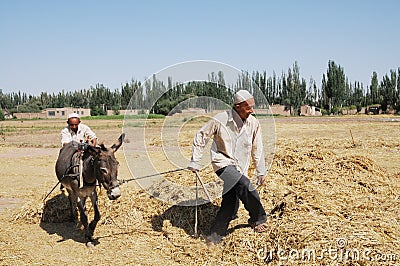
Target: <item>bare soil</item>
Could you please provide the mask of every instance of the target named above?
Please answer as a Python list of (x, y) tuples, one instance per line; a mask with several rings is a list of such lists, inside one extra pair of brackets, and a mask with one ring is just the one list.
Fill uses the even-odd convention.
[[(108, 200), (103, 190), (100, 191), (100, 210), (103, 215), (94, 235), (99, 243), (92, 248), (87, 248), (81, 230), (71, 222), (51, 223), (41, 221), (44, 206), (43, 199), (58, 181), (53, 170), (60, 146), (60, 131), (66, 125), (64, 120), (0, 121), (0, 265), (190, 265), (194, 264), (209, 265), (277, 265), (309, 265), (310, 261), (292, 257), (285, 259), (274, 253), (270, 262), (263, 254), (266, 249), (297, 250), (313, 247), (318, 251), (327, 247), (338, 247), (339, 240), (346, 241), (340, 250), (372, 250), (369, 259), (338, 259), (327, 255), (313, 261), (317, 265), (394, 265), (400, 261), (400, 212), (397, 208), (400, 190), (400, 165), (399, 118), (392, 116), (347, 116), (337, 117), (308, 118), (304, 117), (275, 119), (277, 139), (275, 157), (265, 185), (258, 190), (265, 208), (271, 215), (268, 224), (271, 230), (262, 234), (255, 233), (247, 225), (248, 212), (241, 206), (238, 219), (231, 222), (229, 234), (219, 246), (208, 248), (204, 241), (219, 205), (219, 199), (199, 207), (199, 237), (193, 236), (194, 207), (170, 206), (150, 196), (132, 181), (123, 185), (121, 198), (112, 202)], [(97, 133), (100, 142), (111, 145), (122, 132), (123, 124), (122, 120), (91, 120), (86, 122)], [(157, 139), (159, 127), (153, 126), (147, 133), (151, 135), (153, 152), (148, 155), (160, 160), (159, 167), (163, 168), (165, 159), (158, 149), (161, 144)], [(132, 178), (122, 150), (116, 153), (120, 164), (119, 179)], [(185, 133), (179, 144), (190, 148), (191, 134)], [(64, 197), (58, 186), (46, 201)], [(216, 178), (208, 170), (202, 174), (206, 178)], [(130, 144), (135, 143), (135, 136), (126, 136)], [(168, 178), (180, 178), (178, 174)]]

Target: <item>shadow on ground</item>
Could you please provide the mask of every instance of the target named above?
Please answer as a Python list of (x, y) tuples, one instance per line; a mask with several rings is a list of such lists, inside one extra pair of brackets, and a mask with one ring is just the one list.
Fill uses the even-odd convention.
[[(195, 206), (179, 206), (175, 205), (166, 210), (165, 212), (160, 215), (156, 215), (152, 217), (152, 226), (155, 231), (163, 232), (164, 221), (169, 221), (172, 226), (183, 229), (185, 233), (191, 236), (195, 235), (194, 229), (195, 221), (195, 213), (196, 209)], [(211, 203), (208, 203), (198, 206), (198, 234), (205, 236), (210, 234), (210, 228), (214, 220), (218, 210), (220, 207)], [(246, 223), (247, 224), (238, 224), (228, 230), (227, 235), (238, 229), (250, 226)]]
[(76, 242), (81, 243), (86, 243), (87, 241), (85, 237), (83, 232), (81, 230), (77, 229), (75, 223), (71, 222), (65, 223), (50, 223), (40, 222), (40, 227), (46, 231), (49, 235), (57, 234), (57, 235), (61, 236), (62, 239), (61, 239), (56, 242), (62, 242), (70, 239)]
[[(194, 236), (195, 213), (196, 209), (195, 206), (182, 206), (174, 205), (166, 210), (165, 212), (160, 215), (154, 215), (152, 218), (152, 226), (155, 231), (164, 232), (163, 226), (165, 221), (169, 221), (172, 226), (183, 229), (185, 233), (191, 236)], [(198, 206), (198, 233), (204, 236), (209, 235), (211, 226), (216, 216), (219, 206), (215, 205), (211, 203), (209, 203)], [(285, 208), (285, 202), (279, 202), (267, 215), (271, 218), (281, 218), (284, 212)], [(243, 228), (250, 227), (249, 223), (241, 223), (227, 229), (227, 235), (232, 233), (236, 230)]]
[(71, 211), (71, 206), (68, 197), (65, 193), (60, 193), (47, 201), (44, 206), (42, 217), (40, 223), (40, 227), (44, 230), (50, 235), (55, 234), (61, 236), (61, 239), (57, 242), (61, 242), (70, 239), (77, 242), (82, 243), (87, 243), (83, 231), (78, 228), (72, 218)]

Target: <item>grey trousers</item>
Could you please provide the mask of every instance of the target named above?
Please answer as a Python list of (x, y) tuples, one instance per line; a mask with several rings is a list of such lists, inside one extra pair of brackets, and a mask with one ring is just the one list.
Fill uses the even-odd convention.
[(258, 193), (251, 184), (249, 179), (243, 175), (233, 166), (227, 166), (227, 167), (217, 170), (216, 173), (220, 178), (224, 180), (224, 189), (221, 206), (217, 214), (214, 222), (211, 228), (211, 234), (215, 233), (221, 236), (227, 235), (226, 234), (230, 221), (235, 218), (239, 207), (239, 200), (243, 203), (245, 208), (249, 213), (250, 217), (248, 221), (250, 225), (256, 225), (264, 223), (267, 219), (266, 213), (261, 203)]

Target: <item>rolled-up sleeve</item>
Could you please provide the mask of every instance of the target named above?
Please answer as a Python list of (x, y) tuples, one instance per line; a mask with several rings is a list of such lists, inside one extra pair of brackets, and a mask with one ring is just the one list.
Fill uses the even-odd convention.
[(257, 125), (255, 129), (254, 134), (252, 148), (252, 156), (255, 166), (256, 166), (257, 176), (264, 175), (266, 174), (267, 170), (265, 162), (265, 158), (262, 140), (262, 136), (260, 124), (257, 121)]
[(200, 163), (203, 155), (204, 149), (211, 137), (215, 134), (217, 126), (218, 123), (213, 119), (212, 119), (203, 126), (196, 134), (193, 141), (192, 148), (192, 155), (191, 160), (188, 166), (198, 170), (202, 167)]
[(90, 140), (95, 139), (93, 138), (97, 138), (96, 134), (90, 129), (91, 128), (85, 125), (82, 125), (84, 132), (84, 137), (89, 139)]
[(64, 143), (68, 143), (72, 141), (72, 137), (70, 133), (69, 132), (68, 128), (67, 127), (65, 128), (61, 131), (61, 144), (63, 145)]

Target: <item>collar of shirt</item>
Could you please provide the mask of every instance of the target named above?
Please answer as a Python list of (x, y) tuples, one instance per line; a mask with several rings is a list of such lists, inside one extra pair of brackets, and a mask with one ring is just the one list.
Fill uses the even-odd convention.
[[(228, 122), (233, 123), (237, 129), (238, 132), (242, 132), (243, 130), (249, 122), (248, 119), (243, 120), (240, 118), (238, 113), (232, 108), (228, 114)], [(238, 124), (238, 123), (236, 122), (243, 123), (239, 125)], [(240, 127), (240, 131), (239, 129)]]

